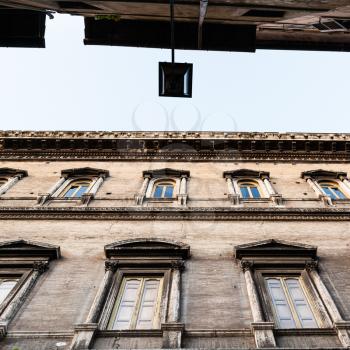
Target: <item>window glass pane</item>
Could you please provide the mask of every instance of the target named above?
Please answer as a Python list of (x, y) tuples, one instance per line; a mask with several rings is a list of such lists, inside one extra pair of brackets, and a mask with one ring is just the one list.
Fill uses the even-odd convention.
[(337, 198), (334, 193), (328, 186), (324, 185), (323, 187), (322, 185), (323, 192), (332, 199), (337, 199)]
[(279, 327), (282, 328), (296, 328), (296, 324), (293, 318), (291, 310), (289, 305), (283, 288), (280, 280), (275, 278), (266, 279), (270, 295), (277, 319)]
[(0, 304), (3, 302), (14, 287), (16, 284), (18, 280), (0, 280)]
[(80, 198), (87, 190), (88, 189), (88, 185), (81, 185), (77, 192), (74, 195), (74, 197)]
[(346, 197), (339, 188), (335, 187), (332, 188), (332, 189), (335, 193), (338, 198), (341, 199), (345, 199)]
[(157, 185), (155, 189), (153, 197), (156, 198), (161, 198), (163, 193), (163, 187), (165, 186), (161, 185)]
[(250, 195), (247, 187), (245, 186), (241, 186), (240, 188), (242, 197), (245, 198), (250, 198)]
[(135, 311), (139, 289), (141, 285), (141, 279), (131, 279), (126, 281), (122, 297), (121, 298), (116, 317), (113, 327), (113, 329), (129, 329), (131, 323), (132, 317)]
[(300, 322), (303, 328), (316, 328), (317, 324), (314, 318), (314, 316), (306, 298), (298, 279), (294, 278), (295, 279), (285, 279), (286, 283), (289, 293), (298, 316)]
[(67, 197), (72, 197), (76, 190), (77, 190), (78, 186), (71, 186), (71, 188), (65, 193), (64, 197), (69, 198)]
[(165, 191), (164, 197), (167, 198), (172, 198), (173, 196), (173, 186), (171, 185), (167, 185)]
[(251, 187), (251, 191), (253, 198), (260, 198), (260, 194), (257, 188), (258, 187)]
[(152, 329), (155, 314), (159, 289), (160, 280), (155, 280), (146, 280), (144, 286), (141, 303), (140, 305), (140, 309), (137, 322), (137, 329)]

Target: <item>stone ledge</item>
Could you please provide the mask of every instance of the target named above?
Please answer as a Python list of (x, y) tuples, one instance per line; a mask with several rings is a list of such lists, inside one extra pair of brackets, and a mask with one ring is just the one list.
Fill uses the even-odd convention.
[(236, 208), (228, 207), (206, 207), (184, 208), (179, 207), (173, 208), (165, 208), (159, 207), (155, 208), (139, 207), (73, 207), (58, 208), (50, 207), (24, 207), (20, 208), (2, 207), (0, 210), (0, 220), (58, 220), (62, 219), (79, 220), (83, 219), (94, 220), (202, 220), (212, 221), (221, 220), (233, 221), (238, 220), (295, 221), (350, 221), (350, 209), (340, 208), (283, 208), (279, 207), (269, 208), (252, 208), (240, 207)]

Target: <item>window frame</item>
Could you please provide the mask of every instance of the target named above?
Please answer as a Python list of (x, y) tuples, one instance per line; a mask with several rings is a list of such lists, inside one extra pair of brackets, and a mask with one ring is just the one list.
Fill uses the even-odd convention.
[[(322, 179), (320, 179), (317, 181), (320, 188), (321, 188), (324, 195), (330, 197), (330, 198), (333, 202), (334, 199), (335, 201), (340, 200), (348, 200), (350, 199), (348, 195), (345, 192), (344, 194), (344, 190), (341, 185), (338, 181)], [(339, 198), (339, 197), (336, 193), (331, 187), (336, 187), (339, 192), (341, 192), (344, 197), (345, 198)], [(331, 190), (332, 195), (327, 194), (323, 187), (326, 184), (330, 192)]]
[(5, 336), (9, 325), (17, 312), (22, 306), (34, 286), (40, 277), (40, 275), (46, 271), (49, 266), (50, 260), (60, 259), (60, 246), (20, 239), (16, 240), (0, 242), (0, 275), (6, 277), (6, 276), (19, 278), (17, 283), (0, 305), (0, 318), (2, 318), (2, 322), (0, 322), (0, 335)]
[[(70, 181), (66, 184), (62, 184), (66, 186), (58, 193), (57, 197), (61, 198), (65, 200), (81, 200), (84, 195), (88, 195), (89, 194), (89, 190), (93, 187), (97, 180), (97, 178), (80, 177), (76, 177), (76, 178), (67, 179)], [(79, 197), (74, 197), (76, 196), (70, 197), (65, 197), (65, 194), (76, 184), (74, 183), (84, 182), (89, 183), (89, 185), (84, 193)]]
[(32, 269), (28, 268), (26, 269), (13, 267), (15, 268), (2, 268), (0, 265), (0, 279), (4, 278), (9, 277), (9, 279), (14, 278), (18, 278), (18, 280), (16, 284), (9, 293), (4, 300), (0, 304), (0, 317), (2, 316), (1, 315), (6, 309), (12, 300), (18, 292), (22, 287), (32, 272)]
[[(237, 181), (237, 185), (240, 191), (239, 193), (243, 201), (244, 200), (257, 200), (266, 198), (266, 197), (262, 195), (262, 192), (261, 185), (258, 181), (251, 179), (240, 179), (238, 180)], [(246, 187), (249, 194), (249, 197), (244, 197), (244, 195), (242, 193), (242, 186)], [(257, 190), (259, 194), (259, 197), (255, 197), (252, 192), (251, 189), (251, 187), (255, 187)]]
[[(258, 268), (254, 269), (254, 277), (257, 288), (262, 301), (262, 308), (267, 321), (275, 323), (275, 328), (279, 330), (289, 330), (287, 329), (299, 330), (310, 329), (315, 330), (325, 328), (329, 329), (331, 326), (331, 322), (327, 311), (321, 299), (306, 270), (301, 268), (297, 269), (285, 268), (281, 267), (276, 269)], [(298, 277), (300, 284), (312, 313), (316, 321), (317, 327), (307, 328), (297, 326), (300, 322), (293, 317), (296, 327), (294, 328), (283, 328), (279, 326), (278, 317), (275, 313), (272, 300), (266, 284), (266, 277), (282, 277), (286, 278), (291, 277)]]
[[(176, 199), (175, 191), (176, 189), (176, 181), (168, 179), (169, 180), (161, 179), (156, 179), (158, 180), (154, 181), (153, 185), (151, 198), (154, 200), (171, 200)], [(155, 197), (155, 193), (158, 186), (164, 186), (163, 190), (162, 191), (162, 196), (160, 197)], [(170, 197), (166, 197), (165, 194), (166, 191), (168, 186), (172, 185), (172, 196)]]
[[(171, 269), (143, 268), (120, 268), (115, 273), (113, 281), (108, 295), (105, 304), (99, 323), (99, 328), (104, 330), (117, 331), (161, 330), (161, 322), (165, 322), (166, 316), (166, 310), (165, 308), (168, 302), (167, 298), (168, 296), (169, 282), (171, 278)], [(147, 329), (136, 328), (120, 329), (114, 329), (109, 327), (110, 325), (114, 310), (116, 306), (122, 287), (124, 278), (127, 278), (131, 276), (140, 276), (146, 278), (146, 276), (157, 276), (162, 278), (162, 285), (161, 292), (159, 297), (158, 314), (156, 318), (158, 321), (158, 327)]]
[[(116, 300), (111, 313), (110, 318), (108, 322), (107, 329), (112, 330), (123, 330), (146, 329), (160, 329), (160, 306), (162, 298), (163, 288), (163, 284), (164, 276), (150, 275), (142, 275), (136, 274), (134, 275), (126, 275), (122, 278)], [(141, 280), (141, 283), (138, 289), (136, 299), (136, 304), (132, 313), (129, 328), (114, 328), (118, 314), (127, 283), (132, 280)], [(146, 282), (153, 279), (159, 281), (156, 298), (154, 311), (152, 319), (152, 328), (138, 328), (139, 318), (142, 306), (142, 298), (144, 294)]]

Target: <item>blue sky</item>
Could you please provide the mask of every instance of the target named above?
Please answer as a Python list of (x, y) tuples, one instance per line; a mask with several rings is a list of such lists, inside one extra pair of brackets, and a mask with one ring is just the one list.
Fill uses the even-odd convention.
[(0, 105), (1, 129), (42, 130), (186, 130), (265, 131), (350, 132), (349, 105), (350, 53), (331, 53), (292, 51), (266, 51), (260, 50), (255, 53), (176, 51), (176, 61), (181, 62), (193, 62), (194, 68), (193, 99), (186, 99), (158, 97), (158, 61), (170, 61), (170, 51), (166, 50), (83, 45), (83, 18), (57, 14), (53, 20), (47, 20), (46, 49), (14, 49), (0, 48)]

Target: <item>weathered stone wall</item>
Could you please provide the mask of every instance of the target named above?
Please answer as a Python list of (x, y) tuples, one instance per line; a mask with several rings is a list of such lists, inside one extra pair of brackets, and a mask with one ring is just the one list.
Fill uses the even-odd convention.
[[(50, 333), (72, 334), (74, 324), (84, 322), (104, 274), (104, 245), (124, 239), (153, 237), (176, 240), (190, 245), (192, 257), (187, 261), (182, 280), (181, 319), (187, 330), (241, 330), (249, 331), (252, 318), (244, 277), (238, 265), (233, 259), (233, 247), (240, 244), (272, 238), (318, 246), (318, 254), (320, 258), (320, 274), (345, 320), (350, 320), (350, 294), (349, 221), (247, 221), (137, 220), (130, 221), (110, 220), (27, 220), (1, 220), (0, 241), (23, 239), (54, 244), (61, 247), (62, 258), (51, 263), (49, 270), (42, 275), (10, 325), (9, 334), (3, 342), (5, 350), (11, 350), (15, 346), (25, 349), (51, 348), (52, 344), (66, 338), (53, 335), (46, 339), (43, 334)], [(110, 176), (102, 185), (89, 207), (135, 206), (134, 196), (139, 190), (143, 181), (142, 170), (167, 168), (189, 170), (191, 175), (188, 185), (188, 207), (227, 207), (231, 205), (227, 198), (227, 185), (222, 175), (224, 171), (244, 168), (270, 172), (272, 183), (277, 192), (283, 195), (285, 207), (325, 208), (323, 204), (317, 197), (314, 191), (300, 176), (301, 172), (314, 169), (320, 169), (350, 172), (350, 165), (345, 163), (330, 164), (320, 163), (243, 162), (239, 163), (215, 162), (182, 163), (178, 162), (47, 162), (1, 162), (0, 166), (27, 170), (29, 175), (21, 180), (0, 199), (0, 206), (31, 207), (36, 204), (36, 197), (39, 192), (46, 192), (59, 179), (61, 170), (70, 168), (91, 167), (109, 170)], [(185, 347), (224, 348), (246, 348), (254, 346), (254, 338), (243, 334), (232, 337), (192, 336), (184, 339)], [(319, 344), (330, 347), (340, 346), (335, 335), (321, 335), (306, 341), (286, 335), (278, 337), (278, 345), (300, 347), (301, 342), (315, 348)], [(118, 344), (123, 348), (159, 347), (160, 339), (131, 339), (123, 338)], [(113, 339), (97, 338), (94, 346), (101, 349), (116, 346)], [(26, 340), (25, 336), (13, 338), (21, 332), (41, 333), (41, 340)], [(271, 203), (261, 203), (261, 207), (270, 207)]]
[[(243, 169), (249, 169), (270, 172), (271, 181), (277, 193), (282, 194), (286, 207), (323, 207), (322, 202), (318, 200), (316, 193), (300, 176), (303, 171), (319, 169), (350, 172), (350, 165), (346, 163), (303, 163), (293, 164), (281, 162), (201, 162), (196, 163), (182, 162), (84, 162), (80, 161), (72, 162), (0, 162), (0, 167), (6, 167), (19, 168), (28, 171), (28, 177), (21, 180), (5, 194), (1, 196), (0, 206), (35, 206), (37, 193), (46, 193), (60, 178), (61, 170), (72, 168), (91, 167), (109, 170), (111, 176), (106, 179), (96, 195), (95, 200), (90, 203), (90, 207), (112, 207), (131, 206), (135, 205), (134, 197), (140, 189), (143, 181), (142, 174), (143, 170), (167, 168), (188, 170), (191, 174), (188, 184), (188, 192), (189, 196), (188, 207), (221, 207), (230, 206), (227, 196), (228, 189), (223, 175), (224, 171)], [(70, 206), (66, 203), (53, 203), (49, 206)], [(260, 207), (267, 207), (266, 203), (259, 203)], [(251, 202), (248, 206), (255, 206)]]

